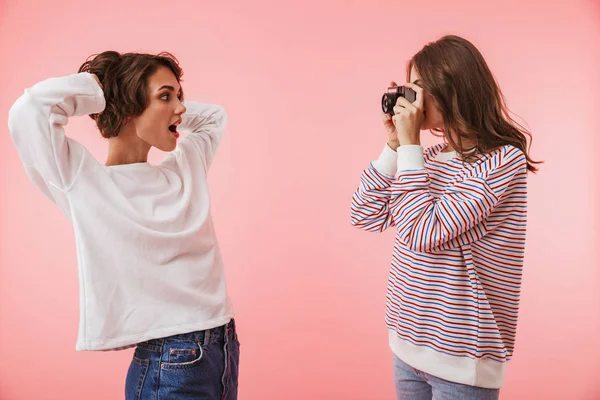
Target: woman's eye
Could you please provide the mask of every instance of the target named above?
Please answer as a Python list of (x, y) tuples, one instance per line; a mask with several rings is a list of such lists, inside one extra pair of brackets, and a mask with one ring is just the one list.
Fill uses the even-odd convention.
[(161, 99), (166, 100), (168, 101), (169, 99), (169, 94), (165, 94), (161, 96)]

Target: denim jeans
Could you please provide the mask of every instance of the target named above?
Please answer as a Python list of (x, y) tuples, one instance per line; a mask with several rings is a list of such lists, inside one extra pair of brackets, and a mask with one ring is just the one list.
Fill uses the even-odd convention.
[(211, 329), (152, 340), (138, 344), (127, 374), (125, 392), (125, 400), (178, 400), (182, 399), (209, 400), (233, 400), (237, 399), (239, 355), (239, 344), (233, 318), (227, 325)]
[(499, 389), (490, 389), (466, 385), (452, 382), (441, 379), (411, 367), (394, 355), (393, 357), (394, 369), (394, 377), (397, 399), (400, 400), (497, 400), (499, 396)]

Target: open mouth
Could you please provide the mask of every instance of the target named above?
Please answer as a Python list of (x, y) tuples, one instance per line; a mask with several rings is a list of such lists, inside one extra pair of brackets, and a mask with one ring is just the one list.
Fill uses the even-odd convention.
[(180, 117), (175, 123), (170, 125), (168, 128), (169, 130), (175, 138), (177, 138), (179, 137), (179, 133), (177, 130), (178, 125), (180, 125), (182, 121)]
[(177, 131), (177, 124), (172, 124), (174, 125), (170, 125), (168, 129), (176, 139), (179, 137), (179, 133)]

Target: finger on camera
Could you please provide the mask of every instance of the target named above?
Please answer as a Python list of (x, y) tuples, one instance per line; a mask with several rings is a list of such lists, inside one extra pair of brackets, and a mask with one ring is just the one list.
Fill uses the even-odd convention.
[(413, 83), (406, 83), (404, 86), (411, 89), (417, 93), (418, 94), (422, 94), (423, 92), (423, 88), (417, 84)]
[(383, 122), (384, 125), (388, 125), (392, 123), (392, 116), (389, 114), (383, 114), (382, 118)]
[(414, 103), (418, 108), (422, 108), (424, 103), (424, 89), (420, 86), (416, 84), (412, 83), (408, 83), (404, 86), (411, 89), (416, 92), (416, 99)]
[(410, 108), (410, 106), (413, 106), (413, 102), (412, 104), (410, 101), (403, 97), (399, 96), (396, 101), (396, 106), (402, 106), (406, 108)]
[(404, 114), (411, 112), (413, 107), (395, 106), (393, 109), (395, 115)]

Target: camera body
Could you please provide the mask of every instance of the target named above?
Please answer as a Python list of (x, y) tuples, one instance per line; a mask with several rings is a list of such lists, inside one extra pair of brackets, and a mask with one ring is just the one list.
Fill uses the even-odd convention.
[(409, 88), (402, 86), (398, 86), (396, 87), (389, 87), (387, 92), (383, 94), (382, 101), (382, 108), (383, 112), (390, 115), (394, 115), (393, 109), (396, 104), (398, 98), (403, 97), (412, 103), (412, 102), (416, 101), (416, 92)]

